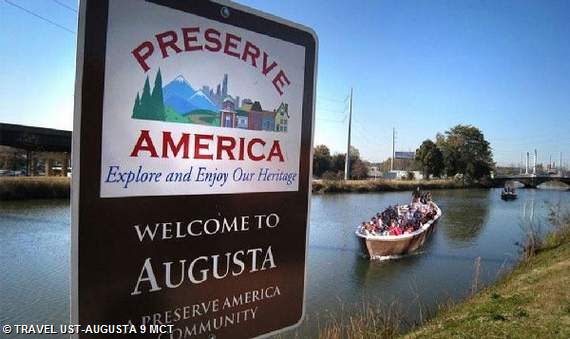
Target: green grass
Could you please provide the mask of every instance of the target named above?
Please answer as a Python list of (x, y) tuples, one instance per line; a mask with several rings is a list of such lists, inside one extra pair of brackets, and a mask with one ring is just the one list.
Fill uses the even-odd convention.
[(206, 125), (216, 126), (220, 126), (220, 119), (219, 115), (214, 112), (201, 110), (195, 110), (197, 111), (192, 111), (190, 115), (189, 114), (189, 118), (192, 123)]
[(70, 178), (64, 177), (0, 177), (0, 200), (33, 199), (56, 198), (68, 198), (70, 195)]
[(538, 251), (536, 255), (527, 259), (517, 268), (498, 283), (482, 291), (465, 302), (442, 312), (420, 328), (404, 336), (404, 338), (543, 338), (570, 338), (570, 243), (565, 243), (555, 248)]
[(188, 123), (204, 125), (215, 126), (220, 126), (220, 120), (219, 113), (205, 110), (196, 110), (191, 112), (187, 115), (179, 115), (176, 111), (169, 107), (166, 107), (166, 121), (170, 122), (183, 123)]
[(191, 122), (188, 117), (189, 116), (183, 116), (177, 113), (176, 111), (169, 107), (166, 107), (165, 111), (166, 115), (166, 121), (168, 122), (187, 123), (191, 123)]

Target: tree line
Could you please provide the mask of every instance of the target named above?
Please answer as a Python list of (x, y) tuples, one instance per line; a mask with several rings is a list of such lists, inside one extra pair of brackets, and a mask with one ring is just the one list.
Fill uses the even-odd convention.
[(141, 97), (138, 92), (133, 106), (133, 111), (132, 118), (139, 119), (166, 121), (166, 115), (163, 97), (162, 80), (160, 69), (159, 69), (156, 75), (152, 92), (151, 93), (149, 78), (147, 75), (143, 88)]
[[(416, 151), (415, 160), (395, 159), (395, 168), (408, 171), (419, 170), (423, 173), (424, 178), (430, 178), (453, 177), (457, 175), (462, 175), (468, 179), (479, 180), (488, 176), (495, 167), (490, 144), (485, 138), (480, 129), (470, 125), (457, 125), (442, 133), (438, 133), (434, 141), (430, 139), (425, 140)], [(331, 180), (344, 179), (345, 153), (332, 154), (326, 145), (319, 145), (314, 148), (313, 165), (313, 177)], [(351, 170), (350, 179), (364, 179), (368, 177), (370, 163), (360, 158), (360, 152), (355, 148), (351, 146), (350, 158)], [(390, 159), (378, 164), (379, 169), (385, 172), (389, 170)]]
[[(313, 177), (322, 178), (328, 180), (339, 180), (344, 178), (346, 153), (338, 153), (332, 154), (326, 145), (318, 145), (314, 148), (313, 161)], [(360, 159), (360, 154), (359, 150), (351, 146), (349, 164), (351, 165), (350, 176), (351, 179), (363, 179), (367, 178), (368, 172), (368, 163)]]

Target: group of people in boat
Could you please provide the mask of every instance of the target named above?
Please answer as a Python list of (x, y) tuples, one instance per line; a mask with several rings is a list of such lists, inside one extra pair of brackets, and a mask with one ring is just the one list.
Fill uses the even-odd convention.
[(421, 226), (434, 218), (437, 213), (436, 209), (432, 201), (431, 193), (427, 192), (425, 193), (417, 190), (413, 193), (411, 205), (398, 205), (390, 206), (382, 212), (379, 212), (367, 222), (363, 221), (359, 230), (362, 234), (369, 235), (380, 235), (385, 236), (390, 235), (395, 236), (412, 233), (420, 229)]
[(514, 187), (510, 186), (505, 186), (503, 189), (503, 193), (506, 194), (515, 194), (516, 192)]

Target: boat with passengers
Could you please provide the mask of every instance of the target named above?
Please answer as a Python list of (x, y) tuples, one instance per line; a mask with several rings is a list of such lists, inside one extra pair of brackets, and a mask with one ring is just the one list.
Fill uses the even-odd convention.
[(501, 193), (501, 199), (506, 200), (514, 200), (517, 198), (517, 194), (514, 186), (509, 185), (505, 185)]
[(367, 222), (363, 222), (358, 227), (356, 231), (356, 235), (359, 239), (362, 246), (369, 258), (374, 259), (387, 259), (398, 258), (404, 255), (412, 253), (418, 250), (423, 245), (435, 228), (436, 223), (443, 213), (436, 203), (432, 201), (432, 197), (430, 193), (422, 193), (419, 189), (413, 192), (412, 202), (408, 204), (391, 206), (387, 208), (382, 212), (375, 215)]

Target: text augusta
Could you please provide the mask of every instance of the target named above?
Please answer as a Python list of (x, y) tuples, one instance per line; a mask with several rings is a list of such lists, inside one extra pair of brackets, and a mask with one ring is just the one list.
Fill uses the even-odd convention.
[[(230, 276), (238, 276), (246, 272), (251, 273), (277, 268), (271, 248), (271, 245), (265, 249), (261, 248), (245, 249), (223, 254), (216, 254), (208, 256), (200, 256), (196, 258), (165, 262), (159, 264), (153, 263), (151, 258), (146, 258), (143, 265), (131, 295), (139, 295), (145, 293), (150, 293), (159, 291), (165, 288), (171, 289), (180, 287), (186, 282), (193, 284), (200, 284), (205, 282), (210, 279), (223, 279)], [(164, 281), (158, 280), (156, 272), (161, 271), (160, 277), (164, 277)]]

